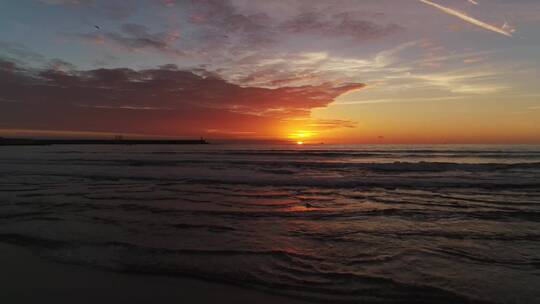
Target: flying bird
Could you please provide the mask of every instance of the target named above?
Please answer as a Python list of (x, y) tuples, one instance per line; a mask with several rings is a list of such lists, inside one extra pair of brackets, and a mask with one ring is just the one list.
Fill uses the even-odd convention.
[(425, 4), (429, 5), (438, 9), (448, 14), (459, 18), (467, 22), (485, 29), (510, 37), (512, 37), (512, 31), (489, 24), (480, 20), (474, 18), (464, 13), (452, 8), (446, 7), (428, 0), (418, 0)]
[(101, 29), (101, 27), (97, 25), (94, 25), (95, 28), (99, 30)]

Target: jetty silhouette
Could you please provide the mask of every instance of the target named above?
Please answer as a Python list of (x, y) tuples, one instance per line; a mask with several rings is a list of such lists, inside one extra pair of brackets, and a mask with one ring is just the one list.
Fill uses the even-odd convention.
[(0, 146), (27, 145), (191, 145), (210, 144), (204, 138), (196, 139), (168, 140), (158, 139), (125, 139), (121, 136), (115, 136), (114, 139), (39, 139), (17, 138), (0, 138)]

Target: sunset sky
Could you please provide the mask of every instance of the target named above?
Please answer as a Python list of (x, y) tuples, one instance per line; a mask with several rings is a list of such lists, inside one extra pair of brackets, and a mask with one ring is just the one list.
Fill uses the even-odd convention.
[(110, 135), (200, 137), (223, 139), (269, 139), (337, 143), (540, 143), (540, 0), (534, 0), (241, 0), (149, 0), (145, 1), (97, 0), (0, 1), (0, 136), (106, 136)]

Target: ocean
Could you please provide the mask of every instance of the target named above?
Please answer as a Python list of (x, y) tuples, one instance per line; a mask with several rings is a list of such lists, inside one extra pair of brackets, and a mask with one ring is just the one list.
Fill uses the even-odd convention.
[(0, 241), (25, 246), (43, 258), (56, 262), (83, 265), (118, 272), (187, 277), (236, 285), (314, 302), (351, 303), (540, 303), (540, 146), (418, 145), (215, 145), (188, 146), (48, 146), (0, 147)]

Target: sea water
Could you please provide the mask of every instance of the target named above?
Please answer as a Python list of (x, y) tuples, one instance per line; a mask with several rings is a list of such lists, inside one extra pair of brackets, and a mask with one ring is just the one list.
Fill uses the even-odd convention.
[(191, 277), (243, 286), (313, 301), (384, 303), (404, 302), (449, 303), (484, 301), (490, 303), (540, 303), (540, 146), (463, 146), (303, 145), (215, 145), (195, 146), (54, 146), (0, 147), (0, 240), (29, 247), (45, 258), (62, 263), (74, 263), (116, 271)]

